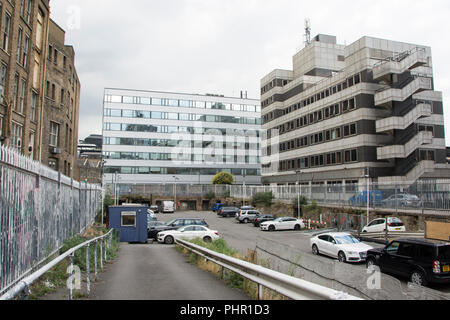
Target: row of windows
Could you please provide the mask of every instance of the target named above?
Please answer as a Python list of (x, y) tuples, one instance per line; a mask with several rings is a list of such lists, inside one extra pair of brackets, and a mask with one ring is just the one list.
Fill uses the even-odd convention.
[(204, 115), (194, 114), (174, 113), (150, 111), (127, 110), (113, 109), (104, 109), (104, 117), (117, 117), (130, 118), (153, 119), (171, 120), (190, 121), (215, 122), (226, 123), (244, 124), (255, 125), (261, 125), (261, 118), (256, 118), (238, 117), (226, 116)]
[(212, 148), (210, 147), (218, 148), (219, 145), (222, 144), (223, 149), (252, 150), (260, 151), (260, 144), (256, 143), (222, 142), (201, 141), (179, 140), (155, 139), (120, 138), (108, 137), (104, 137), (104, 145), (112, 145), (135, 146), (167, 147), (194, 148)]
[(190, 154), (183, 154), (161, 153), (144, 153), (122, 152), (104, 152), (104, 159), (121, 160), (135, 160), (158, 161), (185, 161), (200, 162), (204, 163), (206, 162), (225, 163), (260, 164), (260, 157), (244, 156), (231, 155), (227, 156), (222, 156)]
[[(348, 78), (343, 82), (326, 89), (303, 100), (298, 103), (291, 106), (286, 109), (285, 112), (288, 113), (304, 107), (326, 98), (330, 96), (338, 93), (361, 82), (361, 75), (362, 74), (358, 73)], [(262, 103), (263, 108), (269, 105), (274, 102), (273, 97), (271, 97)]]
[(336, 140), (347, 137), (357, 135), (357, 123), (350, 124), (328, 130), (323, 131), (318, 133), (295, 139), (284, 143), (280, 143), (280, 152), (290, 151), (295, 149), (314, 145), (322, 143)]
[(261, 88), (261, 95), (269, 91), (275, 87), (283, 87), (287, 85), (287, 84), (291, 82), (291, 80), (279, 79), (274, 79), (269, 83), (265, 85), (265, 86)]
[(178, 133), (195, 134), (214, 135), (232, 137), (260, 137), (260, 132), (256, 130), (225, 129), (206, 128), (198, 127), (165, 126), (144, 125), (136, 124), (105, 123), (103, 129), (106, 131), (117, 131), (138, 132), (161, 133)]
[(307, 157), (291, 160), (281, 161), (279, 164), (280, 171), (290, 171), (298, 169), (303, 169), (319, 167), (324, 166), (339, 165), (345, 163), (352, 163), (358, 161), (358, 155), (356, 149), (342, 151)]
[(105, 167), (105, 174), (147, 174), (170, 175), (210, 175), (214, 176), (220, 172), (227, 172), (231, 173), (236, 176), (261, 176), (261, 169), (224, 169), (202, 168), (171, 168), (149, 167)]
[(301, 128), (329, 119), (336, 117), (344, 113), (352, 111), (356, 109), (356, 98), (354, 97), (326, 107), (322, 109), (296, 119), (281, 125), (277, 128), (281, 135), (293, 130)]
[(228, 103), (197, 101), (189, 100), (173, 99), (161, 98), (143, 97), (129, 96), (109, 95), (105, 95), (104, 101), (110, 103), (135, 104), (149, 105), (160, 106), (179, 107), (188, 108), (211, 109), (222, 110), (237, 111), (248, 112), (261, 112), (261, 107), (257, 105), (232, 104)]

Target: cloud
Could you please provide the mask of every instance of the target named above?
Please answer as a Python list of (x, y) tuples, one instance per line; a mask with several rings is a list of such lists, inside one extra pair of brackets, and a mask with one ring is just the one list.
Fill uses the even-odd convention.
[[(445, 39), (449, 32), (450, 2), (445, 0), (423, 1), (346, 1), (324, 0), (320, 1), (278, 0), (176, 0), (155, 1), (133, 0), (125, 2), (116, 0), (74, 0), (51, 2), (52, 18), (66, 30), (66, 42), (74, 45), (76, 53), (76, 64), (82, 87), (80, 115), (80, 134), (94, 129), (101, 130), (103, 88), (116, 87), (194, 93), (218, 93), (230, 96), (237, 96), (241, 90), (248, 91), (250, 97), (259, 99), (260, 79), (275, 68), (292, 69), (292, 56), (303, 46), (304, 20), (307, 16), (311, 19), (313, 36), (318, 33), (335, 34), (339, 43), (350, 44), (365, 35), (432, 46), (436, 88), (444, 92), (444, 106), (450, 95), (450, 63), (447, 58), (450, 45)], [(81, 28), (73, 30), (68, 28), (70, 6), (77, 6), (81, 13)], [(450, 113), (446, 112), (447, 142), (450, 146)], [(94, 127), (95, 118), (100, 124)]]

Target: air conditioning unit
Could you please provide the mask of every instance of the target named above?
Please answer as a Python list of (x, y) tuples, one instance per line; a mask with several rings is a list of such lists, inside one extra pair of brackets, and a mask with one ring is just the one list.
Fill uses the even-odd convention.
[(51, 149), (51, 153), (56, 154), (61, 154), (61, 149), (56, 147), (52, 147)]

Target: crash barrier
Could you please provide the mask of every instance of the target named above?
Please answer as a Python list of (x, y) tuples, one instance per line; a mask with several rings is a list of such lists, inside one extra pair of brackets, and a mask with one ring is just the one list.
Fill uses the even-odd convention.
[(259, 300), (263, 300), (263, 289), (264, 287), (274, 291), (288, 298), (296, 300), (362, 300), (362, 299), (348, 294), (344, 292), (331, 289), (300, 279), (254, 264), (212, 251), (183, 240), (176, 240), (177, 244), (190, 251), (222, 267), (222, 273), (225, 269), (231, 271), (257, 284), (258, 284), (258, 294)]
[(86, 228), (94, 223), (96, 214), (101, 204), (102, 189), (96, 185), (78, 182), (35, 161), (22, 155), (15, 150), (1, 145), (0, 150), (0, 295), (40, 265), (50, 256), (59, 250), (65, 240), (77, 234), (83, 233)]
[(90, 274), (90, 246), (94, 245), (94, 281), (96, 281), (98, 276), (98, 258), (100, 265), (100, 269), (103, 270), (104, 264), (107, 260), (107, 250), (111, 248), (111, 244), (113, 237), (117, 240), (120, 236), (117, 230), (113, 229), (106, 234), (85, 242), (69, 250), (41, 268), (37, 271), (22, 280), (15, 286), (2, 296), (1, 295), (0, 300), (11, 300), (16, 298), (27, 299), (30, 293), (30, 286), (46, 273), (66, 258), (70, 258), (69, 277), (67, 285), (68, 289), (68, 299), (72, 301), (73, 295), (73, 291), (76, 286), (77, 279), (74, 275), (74, 260), (75, 252), (83, 248), (86, 248), (86, 283), (87, 295), (90, 296), (90, 287), (91, 283)]
[(261, 237), (257, 238), (256, 254), (259, 261), (270, 268), (279, 272), (291, 275), (309, 282), (342, 292), (346, 292), (351, 295), (357, 297), (367, 300), (446, 300), (450, 299), (450, 295), (428, 288), (411, 285), (406, 283), (402, 283), (399, 279), (375, 270), (366, 269), (365, 264), (358, 264), (342, 263), (334, 259), (324, 256), (317, 256), (291, 245), (284, 244)]

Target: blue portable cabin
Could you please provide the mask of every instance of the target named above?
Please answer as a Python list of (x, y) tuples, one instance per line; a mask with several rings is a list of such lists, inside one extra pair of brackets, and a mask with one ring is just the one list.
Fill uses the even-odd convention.
[(108, 208), (108, 212), (110, 228), (116, 229), (120, 231), (120, 242), (139, 243), (148, 243), (148, 234), (147, 230), (148, 222), (148, 207), (139, 205), (124, 205), (122, 206), (111, 206)]

